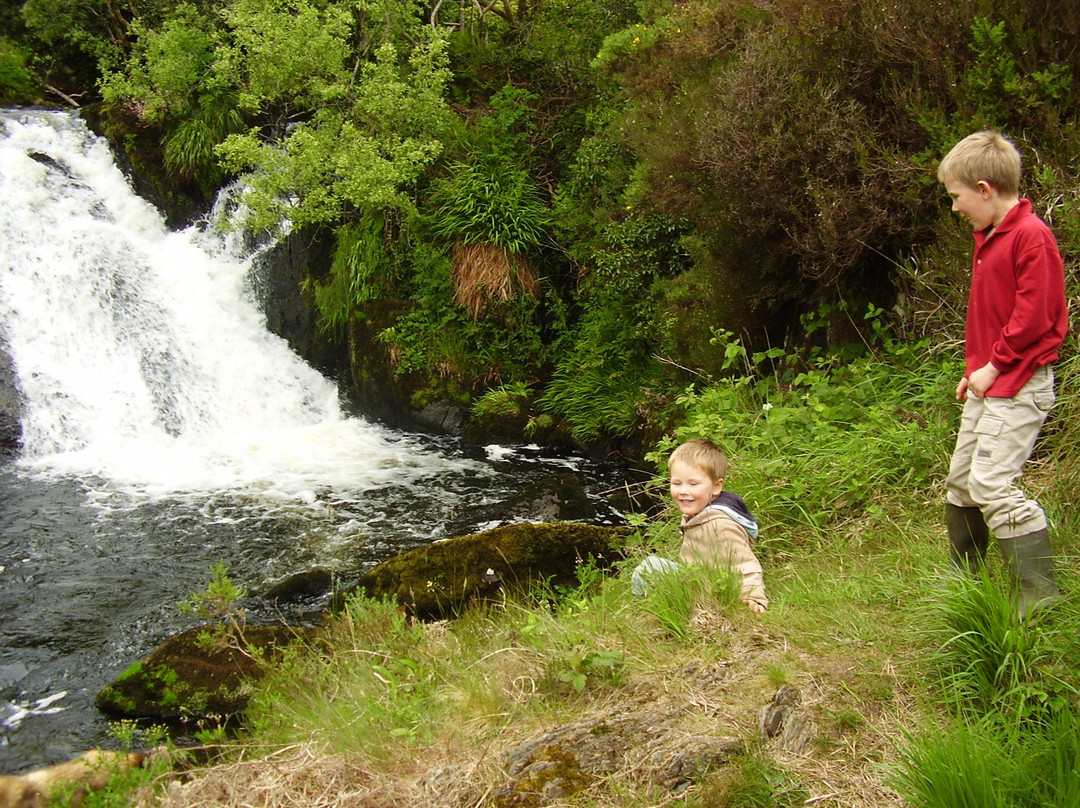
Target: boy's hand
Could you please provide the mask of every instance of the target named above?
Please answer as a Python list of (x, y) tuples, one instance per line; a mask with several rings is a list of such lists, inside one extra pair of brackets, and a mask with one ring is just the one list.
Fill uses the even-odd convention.
[(767, 606), (756, 599), (750, 598), (742, 601), (747, 604), (752, 612), (759, 613), (765, 613), (767, 610)]
[(986, 365), (972, 373), (968, 379), (967, 389), (977, 398), (983, 398), (986, 393), (993, 385), (1000, 373), (989, 361)]
[(967, 377), (963, 377), (958, 384), (955, 393), (956, 399), (959, 401), (965, 401), (969, 385), (969, 381)]

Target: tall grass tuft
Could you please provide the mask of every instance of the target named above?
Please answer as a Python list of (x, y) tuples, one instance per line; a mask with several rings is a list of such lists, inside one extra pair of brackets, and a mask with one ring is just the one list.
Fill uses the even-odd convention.
[(1063, 806), (1080, 804), (1080, 720), (1076, 714), (1079, 692), (1069, 666), (1076, 649), (1074, 608), (1067, 602), (1029, 622), (1018, 619), (1015, 598), (992, 566), (975, 578), (958, 574), (935, 592), (935, 599), (925, 607), (920, 622), (925, 628), (931, 664), (949, 710), (944, 727), (908, 735), (901, 747), (901, 762), (893, 776), (895, 787), (918, 808), (1016, 808), (1023, 806)]
[(959, 575), (950, 579), (937, 600), (926, 607), (926, 630), (932, 666), (936, 670), (946, 701), (958, 715), (970, 716), (996, 712), (1018, 724), (1045, 720), (1049, 713), (1060, 708), (1077, 695), (1076, 687), (1056, 674), (1073, 644), (1062, 632), (1068, 620), (1050, 613), (1030, 624), (1017, 616), (1015, 596), (985, 568), (977, 579)]
[(644, 610), (655, 617), (665, 632), (678, 639), (687, 639), (690, 634), (690, 618), (695, 604), (703, 594), (703, 578), (692, 568), (684, 567), (678, 570), (651, 576), (650, 581), (651, 588), (645, 597)]
[(993, 712), (982, 718), (957, 719), (943, 731), (936, 729), (917, 737), (909, 737), (901, 751), (902, 764), (892, 777), (893, 785), (917, 808), (1025, 808), (1029, 806), (1080, 806), (1080, 725), (1074, 708), (1059, 712), (1045, 721), (1023, 729), (1001, 719), (1001, 714)]
[(277, 668), (249, 707), (247, 718), (253, 728), (283, 744), (317, 738), (333, 751), (354, 755), (364, 755), (377, 760), (392, 759), (400, 748), (424, 740), (443, 707), (436, 695), (438, 665), (426, 656), (424, 627), (410, 622), (397, 604), (358, 597), (350, 601), (346, 612), (333, 622), (334, 635), (327, 640), (340, 650), (334, 654), (296, 652)]
[(929, 635), (933, 649), (931, 656), (947, 698), (959, 713), (979, 713), (1007, 703), (1019, 709), (1037, 678), (1037, 672), (1043, 653), (1038, 632), (1033, 631), (1017, 618), (1014, 598), (993, 580), (985, 568), (978, 579), (958, 575), (948, 580), (948, 587), (931, 610)]
[(654, 573), (648, 577), (649, 588), (643, 599), (642, 609), (656, 619), (667, 634), (678, 640), (689, 640), (693, 633), (692, 617), (699, 608), (715, 608), (724, 613), (729, 614), (742, 607), (740, 598), (741, 588), (737, 576), (728, 570), (698, 565), (688, 565), (669, 571)]

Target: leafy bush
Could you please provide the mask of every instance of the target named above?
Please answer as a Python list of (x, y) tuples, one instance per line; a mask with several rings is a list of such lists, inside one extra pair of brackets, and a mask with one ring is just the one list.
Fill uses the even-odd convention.
[(496, 385), (533, 378), (536, 365), (545, 360), (554, 345), (545, 341), (537, 311), (538, 303), (528, 296), (520, 295), (504, 301), (490, 301), (485, 310), (485, 317), (474, 319), (460, 306), (455, 304), (450, 258), (435, 247), (417, 246), (408, 256), (409, 271), (400, 286), (412, 305), (379, 338), (390, 347), (397, 373), (417, 372), (427, 375), (433, 383), (439, 380), (462, 385), (463, 398), (467, 401), (473, 391), (485, 385)]
[(588, 274), (581, 280), (577, 299), (582, 311), (578, 320), (571, 327), (570, 348), (560, 354), (552, 378), (538, 402), (543, 410), (567, 420), (573, 438), (585, 442), (605, 436), (625, 437), (641, 424), (640, 411), (647, 390), (666, 390), (668, 385), (655, 352), (664, 345), (667, 324), (660, 302), (663, 279), (680, 271), (686, 256), (677, 243), (678, 226), (662, 215), (656, 213), (605, 225), (600, 243), (604, 246), (593, 254)]
[[(1075, 74), (1078, 56), (1046, 35), (1047, 8), (1005, 0), (990, 2), (877, 4), (853, 0), (847, 3), (809, 2), (765, 6), (733, 0), (705, 2), (687, 2), (609, 37), (600, 60), (621, 76), (629, 100), (619, 126), (640, 164), (646, 201), (689, 221), (712, 279), (744, 292), (743, 308), (770, 314), (769, 331), (776, 343), (780, 329), (820, 303), (863, 298), (891, 305), (897, 264), (937, 237), (936, 222), (949, 217), (932, 172), (937, 160), (957, 139), (977, 128), (1000, 127), (1022, 139), (1040, 164), (1062, 167), (1076, 150), (1071, 76)], [(1064, 30), (1077, 30), (1080, 16), (1073, 8), (1061, 15)], [(716, 324), (741, 332), (744, 323), (730, 313)]]
[(24, 103), (30, 100), (35, 90), (36, 80), (27, 67), (28, 57), (26, 52), (20, 47), (4, 38), (0, 38), (0, 103), (7, 104), (17, 104)]
[(135, 43), (123, 69), (106, 72), (102, 82), (103, 97), (108, 104), (133, 112), (141, 123), (162, 127), (166, 169), (179, 181), (196, 180), (208, 191), (214, 191), (226, 177), (218, 164), (213, 149), (229, 135), (244, 130), (245, 122), (238, 106), (239, 100), (235, 82), (218, 53), (219, 34), (212, 23), (193, 6), (182, 2), (156, 29), (139, 20), (132, 23), (130, 32)]

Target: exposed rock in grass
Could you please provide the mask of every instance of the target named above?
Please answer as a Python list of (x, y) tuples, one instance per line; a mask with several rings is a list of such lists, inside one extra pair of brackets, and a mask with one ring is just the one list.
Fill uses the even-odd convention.
[(779, 688), (771, 701), (762, 708), (759, 714), (759, 726), (765, 739), (774, 741), (779, 748), (785, 751), (798, 754), (805, 752), (813, 739), (814, 727), (806, 711), (800, 708), (801, 694), (797, 689), (789, 685), (784, 685)]
[(637, 711), (586, 717), (560, 727), (507, 752), (504, 756), (509, 781), (497, 793), (495, 804), (503, 808), (537, 808), (568, 797), (597, 781), (626, 769), (628, 761), (638, 761), (638, 775), (666, 789), (678, 791), (745, 751), (745, 743), (738, 738), (723, 735), (691, 736), (678, 725), (686, 708), (654, 707)]

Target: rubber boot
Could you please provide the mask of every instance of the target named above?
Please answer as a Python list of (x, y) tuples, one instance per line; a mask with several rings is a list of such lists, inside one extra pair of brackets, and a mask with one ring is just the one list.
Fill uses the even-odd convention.
[(960, 569), (976, 575), (985, 558), (989, 540), (989, 530), (978, 507), (964, 507), (946, 503), (945, 510), (947, 530), (951, 545), (951, 554), (954, 564)]
[(1053, 553), (1046, 528), (1035, 532), (1007, 539), (999, 538), (998, 542), (1011, 575), (1014, 587), (1017, 591), (1019, 616), (1022, 621), (1039, 609), (1049, 606), (1061, 597), (1055, 581)]

